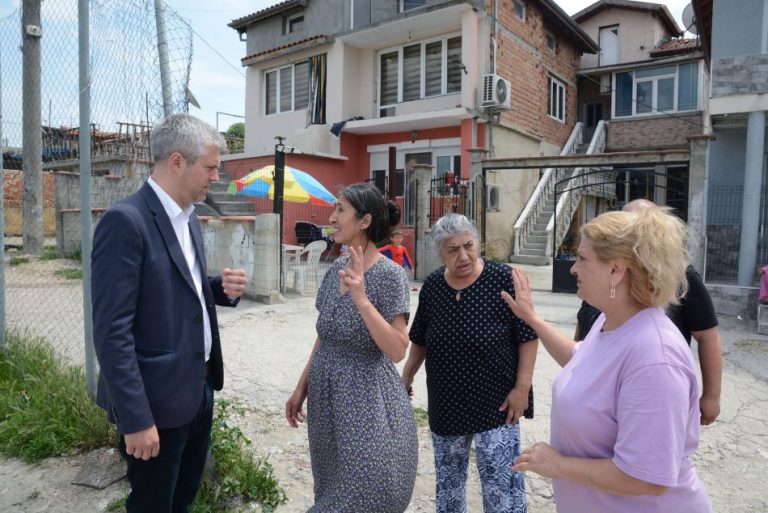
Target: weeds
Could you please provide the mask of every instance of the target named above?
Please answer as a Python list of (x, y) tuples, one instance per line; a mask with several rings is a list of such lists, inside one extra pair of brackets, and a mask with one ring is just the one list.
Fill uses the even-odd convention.
[(428, 412), (422, 408), (418, 407), (414, 407), (413, 412), (417, 428), (421, 428), (428, 425)]
[(55, 260), (59, 258), (58, 252), (56, 246), (45, 246), (42, 254), (37, 258), (42, 261), (51, 260)]
[(8, 332), (6, 350), (0, 353), (0, 445), (0, 453), (6, 456), (19, 457), (28, 462), (35, 462), (48, 457), (79, 452), (117, 443), (117, 433), (108, 423), (104, 414), (87, 395), (84, 373), (82, 367), (69, 366), (56, 356), (51, 345), (42, 338), (23, 338)]
[(58, 269), (54, 271), (54, 275), (69, 279), (82, 279), (82, 271), (78, 269), (66, 268), (61, 268), (63, 269)]
[(228, 424), (229, 417), (234, 413), (239, 415), (243, 412), (229, 401), (221, 400), (216, 403), (216, 411), (213, 424), (211, 447), (215, 469), (214, 479), (205, 479), (191, 509), (191, 513), (206, 513), (225, 510), (228, 505), (241, 504), (253, 501), (261, 502), (264, 513), (273, 511), (275, 507), (286, 500), (286, 495), (274, 476), (272, 467), (265, 458), (257, 459), (249, 448), (251, 441), (245, 437), (240, 429)]
[(29, 262), (29, 258), (28, 257), (18, 256), (14, 256), (10, 258), (8, 262), (9, 266), (17, 266), (23, 264), (25, 264)]

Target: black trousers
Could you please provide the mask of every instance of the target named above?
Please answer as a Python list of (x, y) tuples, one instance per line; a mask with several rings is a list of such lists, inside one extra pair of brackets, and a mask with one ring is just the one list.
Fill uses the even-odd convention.
[(199, 488), (211, 437), (213, 406), (213, 390), (211, 385), (206, 382), (200, 408), (198, 412), (190, 423), (179, 427), (168, 429), (159, 429), (160, 448), (158, 456), (146, 461), (127, 455), (124, 437), (120, 438), (119, 451), (127, 463), (127, 477), (132, 489), (126, 503), (126, 513), (186, 513)]

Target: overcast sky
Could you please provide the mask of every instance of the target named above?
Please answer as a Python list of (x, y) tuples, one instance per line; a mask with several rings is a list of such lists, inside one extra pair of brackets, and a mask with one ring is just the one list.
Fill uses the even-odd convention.
[[(199, 0), (166, 0), (167, 4), (189, 22), (195, 32), (193, 61), (190, 88), (200, 105), (201, 109), (190, 106), (190, 113), (206, 120), (214, 126), (217, 122), (222, 132), (231, 124), (243, 120), (230, 114), (244, 116), (245, 71), (240, 64), (240, 59), (245, 56), (245, 42), (239, 41), (237, 32), (227, 26), (232, 20), (276, 4), (281, 0), (218, 0), (214, 2), (203, 2)], [(570, 15), (593, 3), (593, 0), (557, 0), (560, 6)], [(690, 0), (668, 0), (666, 4), (680, 26), (682, 11)], [(19, 6), (19, 0), (0, 0), (0, 16), (6, 16)]]

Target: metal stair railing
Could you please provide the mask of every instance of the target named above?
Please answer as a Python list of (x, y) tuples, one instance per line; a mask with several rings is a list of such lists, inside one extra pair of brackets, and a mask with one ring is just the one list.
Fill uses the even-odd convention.
[[(574, 213), (578, 207), (585, 189), (579, 187), (587, 185), (589, 181), (595, 180), (585, 173), (585, 169), (593, 169), (589, 168), (578, 167), (572, 173), (569, 180), (563, 188), (565, 192), (559, 197), (556, 207), (555, 212), (550, 219), (546, 229), (547, 240), (546, 255), (550, 255), (555, 247), (559, 246), (564, 239), (569, 227)], [(600, 119), (596, 128), (586, 154), (603, 153), (606, 143), (606, 123)], [(557, 226), (555, 231), (555, 219), (557, 219)], [(555, 232), (558, 240), (554, 240)]]
[[(535, 225), (540, 217), (547, 214), (543, 209), (548, 200), (554, 197), (556, 178), (555, 168), (547, 168), (514, 226), (515, 239), (513, 253), (515, 255), (520, 255), (534, 229)], [(575, 154), (583, 139), (583, 123), (577, 122), (565, 145), (561, 151), (560, 156)]]

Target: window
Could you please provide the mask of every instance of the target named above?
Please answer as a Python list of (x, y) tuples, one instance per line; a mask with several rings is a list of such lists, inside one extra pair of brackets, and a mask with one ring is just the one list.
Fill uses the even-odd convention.
[(620, 73), (616, 73), (614, 110), (616, 117), (659, 113), (660, 112), (675, 112), (696, 110), (698, 106), (699, 73), (698, 62), (652, 68)]
[(436, 157), (436, 165), (433, 178), (436, 182), (437, 192), (443, 195), (448, 195), (452, 193), (454, 187), (458, 183), (456, 179), (460, 173), (461, 165), (460, 155), (441, 155)]
[(547, 48), (551, 51), (554, 52), (556, 51), (556, 40), (553, 34), (549, 32), (546, 32), (545, 36), (546, 44)]
[(265, 115), (305, 109), (308, 107), (309, 91), (309, 65), (308, 60), (300, 63), (269, 71), (265, 73)]
[(550, 75), (548, 78), (548, 93), (547, 112), (549, 116), (558, 120), (558, 121), (565, 122), (566, 92), (564, 84)]
[(303, 13), (299, 13), (301, 14), (296, 14), (286, 17), (285, 25), (284, 34), (291, 34), (303, 30), (304, 26), (304, 17)]
[(403, 12), (418, 8), (423, 7), (427, 5), (427, 0), (398, 0), (398, 12)]
[(399, 48), (387, 50), (379, 54), (379, 115), (382, 117), (394, 115), (394, 105), (400, 102), (408, 101), (454, 93), (461, 91), (462, 68), (461, 55), (461, 36), (456, 36), (413, 44)]
[(525, 8), (525, 3), (521, 0), (514, 0), (514, 11), (516, 16), (522, 20), (525, 21), (526, 17)]

